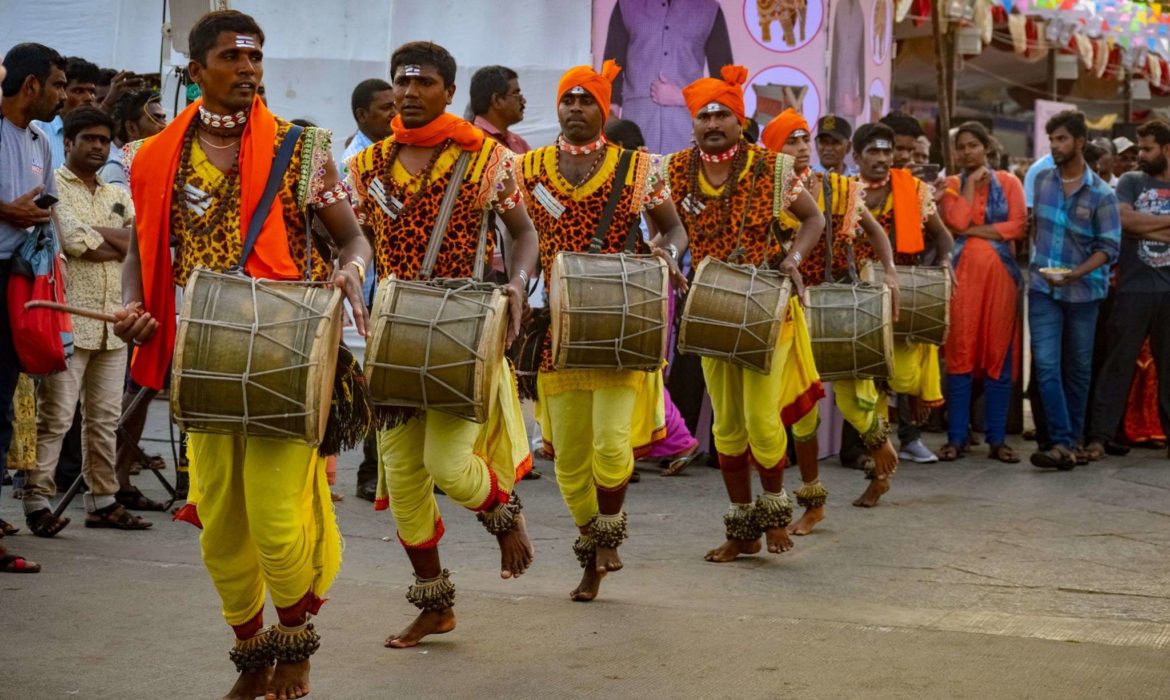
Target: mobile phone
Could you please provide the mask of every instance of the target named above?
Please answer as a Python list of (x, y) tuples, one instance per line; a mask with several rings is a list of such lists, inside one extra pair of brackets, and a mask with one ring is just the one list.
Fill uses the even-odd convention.
[(48, 209), (58, 202), (58, 198), (50, 194), (46, 193), (41, 195), (34, 200), (34, 205), (42, 209)]
[(924, 182), (933, 183), (937, 180), (941, 169), (938, 164), (929, 163), (925, 164), (919, 164), (911, 166), (910, 170), (913, 175)]

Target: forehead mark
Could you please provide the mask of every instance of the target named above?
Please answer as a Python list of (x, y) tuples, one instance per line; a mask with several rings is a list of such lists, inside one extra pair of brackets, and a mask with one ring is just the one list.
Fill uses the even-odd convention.
[(403, 66), (403, 75), (410, 77), (418, 77), (422, 75), (422, 67), (418, 64), (408, 64)]
[(254, 37), (250, 35), (237, 34), (235, 40), (235, 46), (238, 48), (254, 49), (259, 47)]

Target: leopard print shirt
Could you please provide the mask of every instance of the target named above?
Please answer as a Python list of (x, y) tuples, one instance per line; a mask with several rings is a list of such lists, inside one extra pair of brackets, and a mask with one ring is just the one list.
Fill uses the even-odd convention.
[[(836, 173), (831, 173), (829, 181), (831, 208), (826, 205), (824, 174), (809, 172), (803, 179), (804, 186), (817, 200), (818, 206), (831, 222), (833, 238), (833, 255), (831, 281), (843, 281), (848, 279), (848, 247), (856, 244), (861, 233), (860, 218), (865, 206), (862, 188), (857, 181)], [(825, 282), (826, 254), (826, 240), (823, 234), (799, 267), (804, 284), (812, 286)], [(781, 237), (787, 249), (795, 238), (800, 223), (787, 211), (780, 216)]]
[(744, 169), (737, 175), (740, 183), (731, 201), (727, 220), (720, 220), (720, 205), (717, 199), (727, 183), (717, 188), (711, 187), (702, 171), (698, 174), (699, 192), (692, 192), (689, 168), (693, 147), (668, 156), (663, 165), (665, 176), (680, 216), (688, 231), (692, 267), (696, 268), (705, 257), (710, 256), (726, 261), (733, 255), (742, 221), (740, 245), (744, 253), (743, 262), (758, 266), (778, 258), (781, 251), (780, 241), (774, 234), (774, 220), (793, 203), (803, 188), (792, 157), (749, 144), (749, 150)]
[[(359, 222), (372, 233), (377, 272), (380, 280), (391, 276), (408, 280), (417, 278), (440, 206), (461, 150), (457, 145), (450, 145), (436, 159), (433, 173), (423, 192), (407, 212), (399, 217), (399, 202), (407, 202), (420, 190), (421, 178), (411, 176), (398, 161), (391, 166), (392, 182), (385, 182), (386, 165), (395, 139), (391, 136), (358, 153), (348, 161), (347, 176)], [(489, 206), (502, 214), (504, 197), (514, 179), (511, 152), (489, 137), (479, 150), (472, 154), (459, 190), (432, 275), (436, 278), (470, 278), (473, 273), (480, 226)], [(485, 269), (490, 271), (494, 244), (489, 230), (485, 247)]]

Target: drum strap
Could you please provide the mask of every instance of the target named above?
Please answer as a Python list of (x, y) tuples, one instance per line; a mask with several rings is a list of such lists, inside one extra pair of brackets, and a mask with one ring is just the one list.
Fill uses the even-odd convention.
[[(631, 150), (623, 149), (621, 154), (610, 194), (599, 220), (595, 235), (589, 246), (589, 253), (600, 253), (609, 233), (614, 215), (625, 186), (625, 182), (634, 154)], [(627, 239), (627, 248), (630, 243)]]
[(252, 214), (240, 258), (234, 269), (242, 270), (254, 248), (292, 158), (293, 152), (304, 127), (293, 125), (284, 137), (273, 161), (262, 196)]
[[(742, 237), (757, 186), (758, 179), (763, 169), (764, 159), (759, 158), (753, 166), (750, 180), (748, 184), (748, 192), (738, 229), (735, 245), (732, 252), (727, 261), (734, 264), (742, 264), (747, 262), (745, 251), (742, 247)], [(762, 265), (767, 266), (766, 258)], [(737, 177), (734, 173), (729, 177)], [(730, 186), (729, 182), (724, 186)]]
[(456, 198), (463, 183), (464, 175), (467, 169), (471, 155), (470, 151), (462, 151), (454, 166), (430, 235), (424, 259), (418, 275), (419, 279), (426, 280), (431, 278), (454, 207)]
[[(823, 180), (823, 189), (825, 205), (825, 222), (824, 231), (826, 247), (826, 260), (824, 282), (835, 282), (832, 272), (833, 266), (833, 248), (835, 237), (833, 230), (833, 214), (834, 210), (833, 195), (833, 188), (831, 182), (831, 173), (825, 172)], [(851, 243), (846, 248), (848, 272), (854, 285), (859, 282), (854, 256), (853, 247)]]

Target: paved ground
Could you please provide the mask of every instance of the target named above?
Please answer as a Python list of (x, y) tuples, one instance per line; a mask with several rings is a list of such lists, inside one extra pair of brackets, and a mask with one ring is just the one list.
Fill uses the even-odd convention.
[[(402, 596), (411, 578), (404, 554), (392, 540), (388, 516), (351, 497), (358, 455), (344, 456), (339, 486), (348, 496), (337, 510), (346, 540), (345, 565), (319, 623), (325, 643), (314, 664), (314, 698), (442, 697), (593, 698), (891, 697), (1154, 698), (1170, 696), (1170, 464), (1161, 452), (1140, 451), (1068, 473), (1047, 473), (975, 459), (947, 465), (903, 466), (881, 507), (866, 512), (847, 505), (863, 488), (862, 474), (823, 462), (823, 478), (831, 491), (828, 520), (790, 553), (718, 565), (703, 563), (703, 552), (719, 540), (724, 503), (717, 471), (696, 467), (671, 480), (648, 470), (630, 492), (631, 540), (622, 550), (628, 568), (606, 579), (601, 600), (584, 606), (566, 598), (580, 574), (570, 550), (574, 530), (550, 478), (522, 484), (539, 559), (531, 573), (512, 583), (496, 578), (497, 557), (474, 518), (442, 501), (448, 532), (441, 551), (459, 586), (459, 629), (420, 648), (401, 651), (382, 648), (383, 639), (410, 621), (413, 611)], [(5, 663), (0, 698), (213, 698), (230, 684), (229, 633), (219, 616), (216, 596), (199, 563), (195, 529), (159, 518), (153, 531), (135, 534), (83, 529), (79, 498), (70, 527), (52, 541), (21, 535), (6, 540), (10, 547), (43, 563), (44, 574), (0, 577), (0, 611), (5, 627)], [(163, 438), (162, 404), (155, 404), (149, 436)], [(18, 504), (4, 493), (0, 516), (19, 521)], [(137, 481), (152, 496), (162, 495), (148, 474)]]

